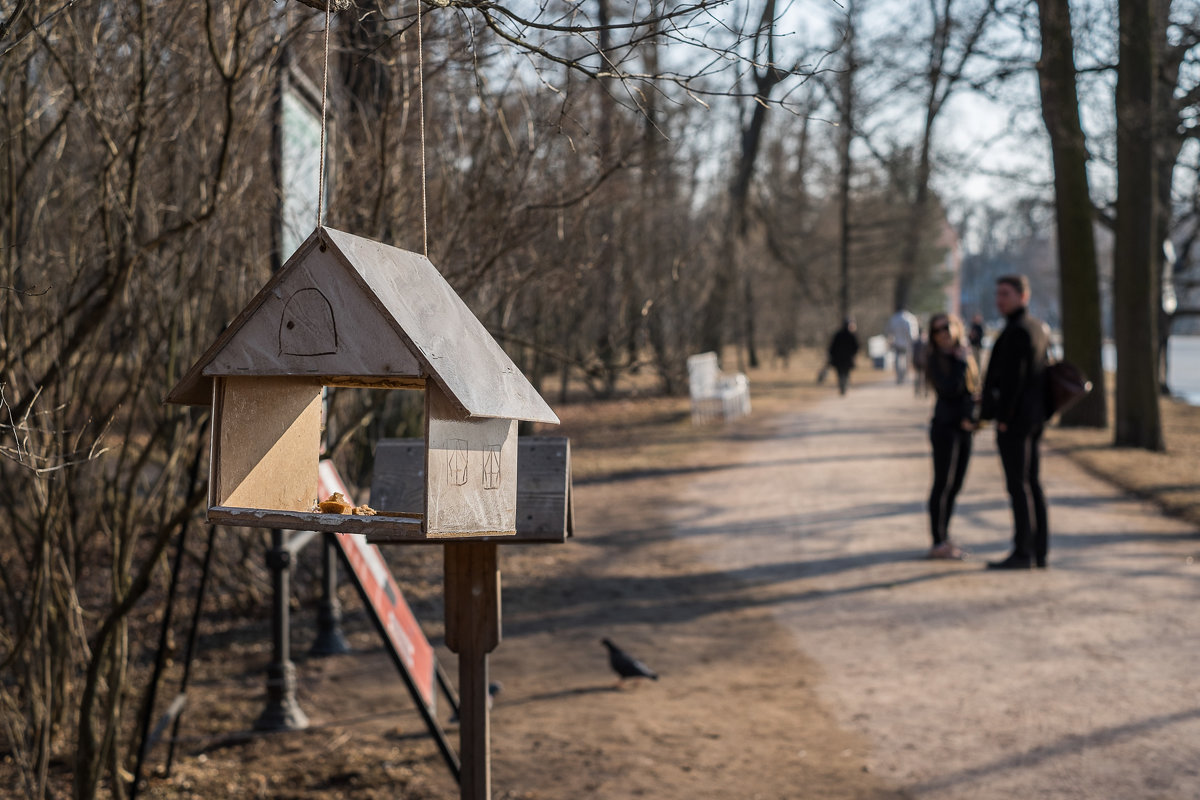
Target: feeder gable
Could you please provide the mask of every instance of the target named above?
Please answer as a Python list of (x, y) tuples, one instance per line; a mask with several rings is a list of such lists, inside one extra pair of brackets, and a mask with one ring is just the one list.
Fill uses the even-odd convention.
[(348, 274), (343, 262), (329, 252), (313, 247), (303, 259), (291, 265), (274, 285), (267, 288), (253, 314), (228, 338), (203, 369), (203, 375), (283, 375), (399, 377), (420, 378), (423, 369), (388, 316), (383, 314), (355, 275)]
[(455, 405), (471, 418), (503, 418), (558, 424), (557, 416), (428, 259), (420, 255), (327, 228), (318, 228), (167, 396), (169, 402), (204, 404), (211, 398), (211, 379), (218, 375), (313, 375), (335, 385), (386, 385), (422, 389), (426, 378), (434, 380)]

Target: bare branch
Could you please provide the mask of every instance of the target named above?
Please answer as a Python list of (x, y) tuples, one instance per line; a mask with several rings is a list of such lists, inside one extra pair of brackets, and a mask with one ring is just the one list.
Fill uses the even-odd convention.
[(45, 288), (40, 290), (34, 289), (22, 289), (6, 286), (0, 286), (0, 291), (5, 291), (29, 297), (36, 297), (43, 296), (53, 288), (53, 285), (49, 285)]

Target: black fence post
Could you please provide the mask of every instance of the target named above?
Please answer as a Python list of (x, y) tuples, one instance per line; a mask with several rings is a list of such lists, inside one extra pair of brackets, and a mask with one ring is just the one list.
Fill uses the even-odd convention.
[(316, 638), (310, 650), (310, 654), (317, 656), (340, 654), (350, 652), (351, 648), (344, 636), (341, 625), (342, 617), (342, 609), (337, 594), (338, 575), (337, 570), (338, 557), (337, 552), (338, 548), (333, 538), (336, 534), (323, 534), (322, 572), (322, 594), (318, 609), (318, 626)]
[(272, 547), (267, 556), (268, 565), (272, 572), (273, 588), (272, 621), (273, 659), (267, 668), (267, 706), (254, 724), (254, 729), (262, 731), (277, 731), (300, 730), (308, 727), (309, 721), (295, 700), (296, 677), (294, 665), (290, 658), (290, 615), (289, 610), (291, 553), (287, 546), (287, 533), (281, 530), (272, 530)]

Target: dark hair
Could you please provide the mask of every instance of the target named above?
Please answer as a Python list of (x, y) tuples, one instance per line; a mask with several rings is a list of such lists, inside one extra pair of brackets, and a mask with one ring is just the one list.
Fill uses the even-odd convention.
[(1030, 284), (1027, 276), (1023, 274), (1007, 274), (996, 278), (996, 284), (1007, 284), (1016, 290), (1019, 294), (1024, 295), (1030, 292)]

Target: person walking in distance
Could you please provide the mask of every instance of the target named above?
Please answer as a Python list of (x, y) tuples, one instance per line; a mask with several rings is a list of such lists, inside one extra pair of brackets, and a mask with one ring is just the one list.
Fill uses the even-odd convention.
[(939, 312), (931, 317), (928, 327), (930, 342), (925, 361), (926, 379), (937, 395), (930, 427), (934, 476), (928, 504), (933, 544), (928, 557), (936, 559), (961, 559), (965, 553), (949, 538), (948, 529), (956, 498), (962, 486), (971, 454), (973, 434), (978, 424), (980, 382), (978, 368), (965, 343), (962, 323), (956, 316)]
[(1040, 481), (1039, 448), (1045, 421), (1044, 385), (1049, 339), (1046, 326), (1026, 311), (1031, 294), (1028, 279), (1023, 275), (1006, 275), (997, 280), (995, 288), (996, 307), (1008, 322), (992, 346), (983, 389), (981, 419), (995, 421), (997, 443), (1012, 507), (1014, 527), (1012, 552), (1002, 561), (988, 563), (988, 569), (1026, 569), (1046, 566), (1049, 537), (1047, 507)]
[(912, 360), (914, 395), (923, 396), (928, 393), (929, 385), (927, 370), (927, 363), (933, 343), (930, 334), (926, 331), (920, 331), (912, 346)]
[(892, 346), (893, 356), (897, 383), (904, 383), (907, 373), (908, 361), (914, 341), (919, 334), (919, 324), (917, 318), (905, 308), (901, 307), (897, 309), (888, 322), (887, 334)]
[(839, 394), (845, 395), (848, 385), (850, 371), (855, 367), (855, 358), (860, 347), (856, 332), (856, 325), (852, 319), (847, 318), (840, 329), (833, 335), (828, 348), (828, 354), (829, 364), (835, 369), (838, 379)]
[(985, 333), (983, 317), (980, 313), (976, 312), (972, 318), (968, 333), (968, 341), (977, 365), (982, 366), (982, 357), (983, 341)]

